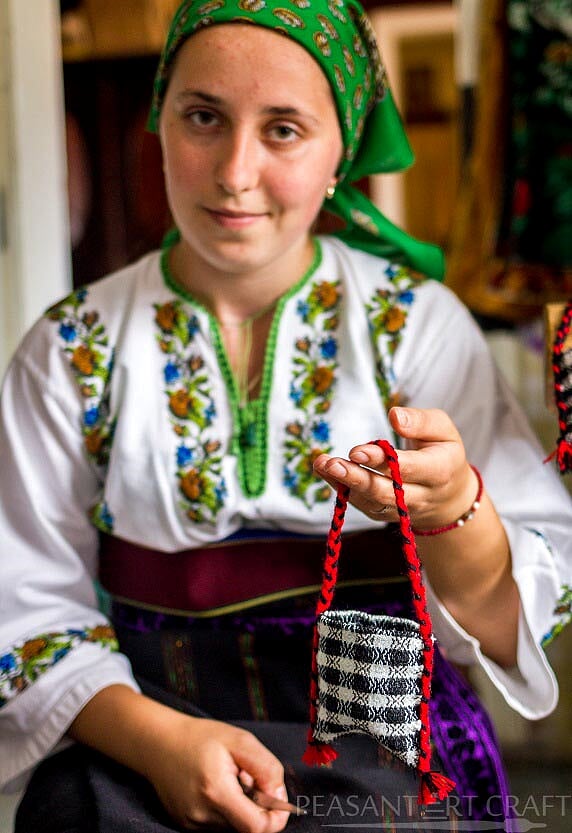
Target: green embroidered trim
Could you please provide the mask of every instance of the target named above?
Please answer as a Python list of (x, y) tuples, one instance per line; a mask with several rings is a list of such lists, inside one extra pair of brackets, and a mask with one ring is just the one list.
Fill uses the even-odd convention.
[(106, 625), (100, 625), (82, 630), (69, 629), (63, 632), (41, 634), (16, 646), (10, 651), (0, 657), (0, 708), (34, 683), (41, 676), (83, 642), (99, 643), (101, 647), (117, 652), (119, 648), (114, 629)]
[(177, 476), (179, 480), (180, 506), (190, 520), (199, 523), (213, 521), (224, 504), (226, 486), (222, 471), (221, 442), (212, 436), (210, 429), (216, 414), (216, 409), (203, 358), (193, 351), (195, 334), (200, 330), (197, 315), (189, 315), (179, 300), (161, 304), (155, 304), (155, 321), (160, 331), (156, 336), (160, 350), (166, 355), (167, 361), (164, 368), (165, 391), (168, 401), (169, 417), (174, 433), (181, 439), (176, 451)]
[(413, 288), (425, 280), (424, 276), (413, 273), (405, 267), (390, 264), (385, 271), (390, 283), (390, 288), (378, 289), (366, 307), (371, 336), (377, 356), (376, 367), (376, 383), (386, 410), (399, 403), (399, 394), (396, 388), (396, 381), (393, 369), (393, 358), (400, 343), (407, 320), (409, 309), (414, 299)]
[(560, 616), (559, 620), (542, 639), (543, 648), (549, 644), (563, 631), (566, 626), (572, 622), (572, 586), (566, 584), (562, 586), (562, 594), (557, 603), (553, 612), (555, 616)]
[(178, 284), (170, 271), (169, 262), (170, 249), (179, 238), (175, 235), (166, 238), (161, 258), (161, 266), (164, 280), (169, 289), (205, 313), (209, 317), (211, 335), (220, 369), (227, 389), (234, 427), (230, 451), (237, 459), (238, 476), (242, 492), (246, 497), (255, 498), (263, 494), (266, 483), (268, 451), (268, 409), (272, 387), (276, 347), (281, 318), (286, 304), (310, 279), (322, 263), (322, 249), (319, 241), (314, 239), (314, 257), (308, 269), (298, 282), (281, 297), (277, 305), (270, 329), (265, 352), (260, 396), (241, 408), (237, 387), (224, 346), (217, 320), (193, 295)]
[(312, 287), (306, 298), (298, 301), (297, 312), (306, 326), (305, 335), (296, 339), (290, 390), (290, 397), (300, 414), (299, 418), (285, 426), (287, 437), (284, 443), (283, 483), (292, 495), (302, 500), (308, 508), (330, 499), (332, 490), (313, 472), (313, 463), (321, 453), (331, 453), (332, 447), (329, 443), (331, 430), (330, 425), (325, 416), (330, 409), (336, 380), (335, 374), (338, 366), (338, 344), (335, 333), (339, 325), (339, 310), (341, 299), (338, 281), (322, 281)]

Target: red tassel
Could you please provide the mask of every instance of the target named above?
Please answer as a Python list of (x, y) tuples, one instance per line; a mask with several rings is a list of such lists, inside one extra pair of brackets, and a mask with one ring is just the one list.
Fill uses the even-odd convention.
[(572, 444), (571, 444), (565, 440), (561, 440), (558, 445), (557, 454), (557, 458), (559, 466), (561, 472), (564, 472), (572, 470)]
[(564, 473), (568, 471), (572, 471), (572, 444), (563, 439), (558, 442), (557, 448), (544, 460), (545, 463), (550, 461), (555, 458), (557, 459), (558, 465), (561, 472)]
[(339, 756), (337, 752), (330, 744), (315, 742), (309, 742), (305, 752), (301, 760), (309, 766), (327, 766)]
[(455, 786), (455, 782), (450, 779), (441, 773), (431, 771), (422, 774), (421, 779), (418, 798), (419, 805), (428, 805), (445, 799)]

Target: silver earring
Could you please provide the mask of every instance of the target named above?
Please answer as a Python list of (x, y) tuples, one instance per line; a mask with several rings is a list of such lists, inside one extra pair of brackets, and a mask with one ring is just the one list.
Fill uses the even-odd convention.
[(326, 198), (331, 200), (334, 196), (336, 191), (336, 186), (335, 184), (331, 184), (327, 187), (326, 192)]

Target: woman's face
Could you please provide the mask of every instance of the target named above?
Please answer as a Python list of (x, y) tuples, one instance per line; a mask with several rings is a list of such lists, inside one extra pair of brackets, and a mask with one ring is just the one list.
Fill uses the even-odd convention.
[(236, 274), (255, 272), (269, 266), (291, 268), (294, 276), (308, 248), (309, 230), (323, 202), (327, 186), (333, 182), (343, 149), (340, 129), (330, 87), (319, 66), (305, 49), (286, 37), (256, 25), (232, 24), (212, 26), (191, 37), (179, 51), (162, 108), (160, 127), (167, 191), (172, 213), (191, 257), (221, 272)]

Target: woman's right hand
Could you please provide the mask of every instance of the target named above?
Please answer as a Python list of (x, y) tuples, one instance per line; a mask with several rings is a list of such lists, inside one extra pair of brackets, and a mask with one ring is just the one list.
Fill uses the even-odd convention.
[(77, 716), (68, 733), (77, 740), (96, 749), (147, 778), (153, 785), (161, 801), (174, 820), (185, 829), (199, 829), (204, 826), (236, 829), (242, 833), (276, 833), (284, 828), (289, 818), (289, 812), (262, 809), (244, 794), (241, 782), (283, 800), (287, 800), (282, 763), (253, 735), (247, 731), (219, 721), (188, 716), (161, 704), (123, 685), (111, 685), (96, 693)]
[(174, 713), (172, 730), (160, 739), (156, 753), (149, 762), (147, 774), (163, 804), (173, 818), (186, 829), (209, 827), (233, 828), (244, 833), (274, 833), (284, 828), (289, 816), (288, 812), (263, 810), (245, 795), (239, 781), (239, 772), (243, 781), (253, 782), (258, 789), (282, 800), (287, 800), (282, 764), (256, 737), (249, 732), (222, 722)]

